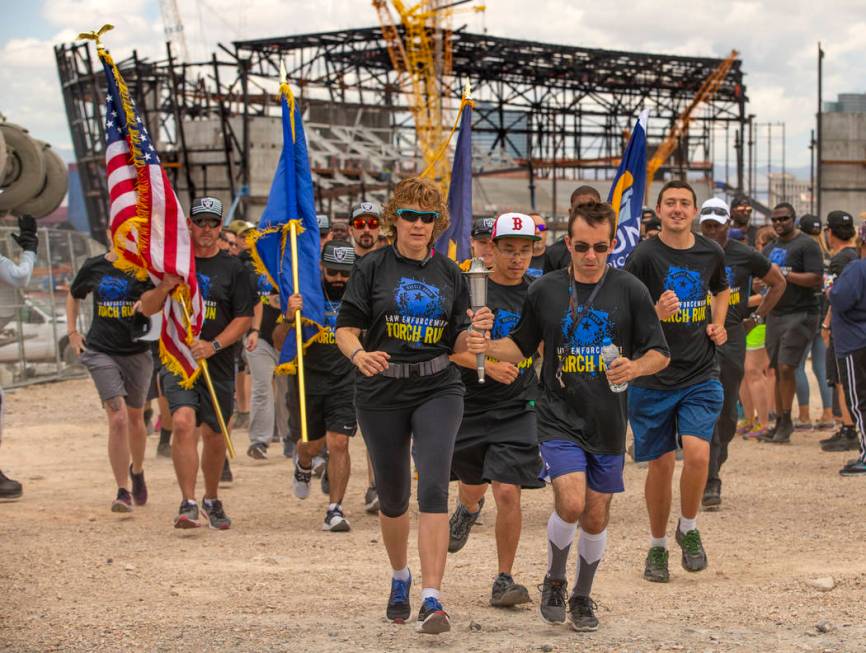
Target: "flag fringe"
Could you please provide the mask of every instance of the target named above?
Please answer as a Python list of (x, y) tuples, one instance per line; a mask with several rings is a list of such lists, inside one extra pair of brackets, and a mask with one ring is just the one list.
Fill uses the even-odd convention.
[(257, 249), (257, 243), (259, 239), (266, 235), (279, 232), (281, 228), (277, 226), (267, 228), (263, 230), (252, 229), (247, 233), (246, 240), (253, 263), (253, 267), (258, 274), (265, 276), (273, 288), (279, 289), (279, 286), (272, 277)]
[[(302, 327), (307, 326), (316, 327), (317, 332), (304, 341), (302, 345), (302, 353), (306, 351), (326, 328), (322, 325), (308, 318), (302, 317)], [(281, 364), (276, 367), (274, 373), (278, 375), (297, 375), (297, 355), (294, 359)]]

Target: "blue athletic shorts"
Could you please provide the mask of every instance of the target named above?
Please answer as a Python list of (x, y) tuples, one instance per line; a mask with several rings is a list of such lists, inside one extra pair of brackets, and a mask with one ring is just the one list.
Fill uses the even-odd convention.
[(576, 442), (569, 440), (552, 440), (539, 443), (539, 447), (544, 464), (544, 469), (540, 478), (546, 481), (551, 481), (556, 478), (570, 473), (581, 472), (586, 474), (587, 486), (594, 491), (607, 494), (620, 493), (624, 491), (623, 477), (624, 455), (596, 454), (586, 451)]
[(685, 388), (666, 390), (630, 386), (628, 390), (628, 414), (634, 437), (634, 459), (638, 462), (654, 460), (677, 448), (677, 439), (684, 435), (695, 436), (707, 441), (712, 441), (714, 428), (720, 414), (724, 398), (721, 383), (715, 378)]

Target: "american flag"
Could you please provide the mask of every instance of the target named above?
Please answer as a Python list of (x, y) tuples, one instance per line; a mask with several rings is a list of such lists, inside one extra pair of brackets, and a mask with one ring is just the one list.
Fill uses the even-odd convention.
[[(166, 273), (184, 278), (187, 290), (172, 295), (164, 306), (160, 347), (162, 361), (170, 371), (183, 377), (184, 385), (191, 386), (199, 372), (199, 367), (187, 345), (188, 338), (200, 334), (204, 314), (202, 297), (198, 287), (193, 250), (187, 220), (160, 162), (158, 154), (120, 73), (107, 51), (99, 47), (99, 56), (103, 63), (108, 88), (105, 112), (106, 151), (105, 156), (110, 206), (110, 231), (118, 259), (115, 265), (125, 271), (158, 284)], [(190, 320), (188, 324), (181, 302), (186, 299)]]

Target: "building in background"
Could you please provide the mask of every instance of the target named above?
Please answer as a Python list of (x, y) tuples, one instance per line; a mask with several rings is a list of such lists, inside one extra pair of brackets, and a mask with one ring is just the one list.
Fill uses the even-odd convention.
[(825, 215), (831, 210), (844, 210), (856, 216), (866, 210), (866, 94), (839, 94), (837, 102), (825, 102), (821, 116), (822, 138), (820, 169), (821, 212)]
[(781, 202), (786, 201), (793, 205), (798, 216), (812, 212), (812, 197), (810, 181), (796, 178), (792, 173), (769, 173), (769, 197), (768, 206), (772, 208)]

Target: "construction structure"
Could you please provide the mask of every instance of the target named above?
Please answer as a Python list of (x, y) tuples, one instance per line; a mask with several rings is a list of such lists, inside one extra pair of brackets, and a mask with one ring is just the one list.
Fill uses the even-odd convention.
[[(280, 149), (279, 106), (275, 99), (281, 61), (303, 107), (319, 210), (334, 215), (343, 214), (352, 202), (371, 197), (381, 199), (399, 178), (421, 172), (425, 166), (416, 131), (414, 101), (395, 65), (381, 26), (235, 42), (215, 52), (209, 62), (179, 62), (169, 43), (164, 60), (148, 61), (114, 47), (115, 58), (146, 121), (181, 200), (207, 193), (237, 204), (237, 214), (255, 220), (264, 204)], [(470, 33), (456, 29), (439, 39), (448, 46), (448, 69), (439, 80), (443, 101), (442, 122), (449, 126), (465, 83), (470, 83), (476, 107), (473, 112), (474, 170), (478, 183), (496, 180), (486, 192), (476, 193), (484, 210), (517, 205), (555, 215), (567, 210), (567, 197), (577, 179), (597, 185), (605, 191), (639, 110), (650, 109), (648, 137), (650, 153), (667, 140), (685, 111), (691, 106), (688, 129), (679, 134), (669, 156), (658, 167), (654, 178), (688, 177), (713, 190), (714, 131), (722, 128), (733, 129), (732, 149), (736, 173), (729, 183), (732, 192), (744, 189), (746, 105), (747, 99), (740, 60), (637, 53), (548, 44)], [(98, 236), (108, 219), (103, 158), (104, 78), (93, 49), (86, 44), (62, 44), (54, 49), (92, 232)], [(706, 83), (724, 66), (711, 95), (696, 104)], [(393, 25), (400, 39), (405, 37), (403, 24)]]
[(856, 217), (866, 212), (866, 94), (839, 94), (837, 102), (825, 102), (819, 118), (821, 122), (821, 141), (818, 177), (820, 184), (817, 190), (823, 215), (833, 210), (844, 210)]

